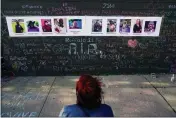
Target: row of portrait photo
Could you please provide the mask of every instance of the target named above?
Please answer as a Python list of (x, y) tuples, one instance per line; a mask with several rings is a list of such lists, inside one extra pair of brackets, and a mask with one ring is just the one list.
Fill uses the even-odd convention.
[(37, 17), (31, 16), (25, 17), (7, 17), (6, 16), (9, 33), (9, 35), (12, 37), (36, 36), (159, 36), (160, 29), (161, 25), (162, 17), (119, 17), (87, 16), (65, 16), (41, 17), (35, 16)]

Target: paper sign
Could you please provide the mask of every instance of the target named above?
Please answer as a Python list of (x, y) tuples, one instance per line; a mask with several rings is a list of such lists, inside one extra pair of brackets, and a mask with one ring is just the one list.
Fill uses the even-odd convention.
[(22, 37), (43, 36), (159, 36), (160, 29), (161, 25), (162, 17), (125, 17), (97, 16), (47, 16), (49, 17), (43, 16), (28, 16), (24, 17), (6, 17), (8, 28), (9, 33), (10, 37)]

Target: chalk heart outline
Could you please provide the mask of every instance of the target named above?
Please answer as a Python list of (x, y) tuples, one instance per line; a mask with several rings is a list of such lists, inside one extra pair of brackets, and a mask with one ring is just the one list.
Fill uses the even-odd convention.
[(128, 46), (134, 48), (138, 45), (138, 42), (135, 38), (134, 40), (130, 39), (129, 41), (128, 39)]

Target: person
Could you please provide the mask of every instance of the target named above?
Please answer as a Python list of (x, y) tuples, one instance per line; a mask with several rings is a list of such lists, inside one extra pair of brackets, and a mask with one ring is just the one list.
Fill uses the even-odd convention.
[(148, 23), (146, 30), (145, 28), (145, 32), (155, 32), (155, 22), (151, 21)]
[(49, 22), (48, 24), (48, 21), (44, 21), (44, 24), (42, 28), (43, 30), (43, 32), (52, 32), (51, 26)]
[(35, 21), (29, 21), (28, 26), (28, 32), (39, 32), (39, 28), (34, 25), (35, 23)]
[(20, 24), (19, 21), (16, 21), (16, 27), (15, 25), (16, 33), (23, 33), (24, 29), (23, 28)]
[(65, 33), (66, 31), (65, 26), (64, 28), (64, 23), (63, 19), (59, 19), (59, 20), (58, 22), (56, 18), (55, 21), (55, 31), (58, 33)]
[(70, 26), (70, 29), (79, 29), (78, 24), (76, 20), (73, 20), (72, 22), (72, 26)]
[(122, 22), (120, 26), (120, 32), (130, 32), (130, 25), (128, 25), (126, 20), (122, 21)]
[(102, 104), (102, 97), (103, 93), (102, 88), (101, 89), (102, 84), (99, 79), (90, 75), (81, 75), (79, 79), (76, 84), (76, 89), (77, 103), (72, 105), (65, 106), (60, 112), (59, 117), (114, 117), (113, 112), (110, 106), (106, 104)]
[(140, 19), (138, 19), (137, 18), (136, 23), (133, 28), (133, 32), (136, 33), (141, 33), (142, 32), (142, 28)]
[(96, 20), (95, 24), (93, 26), (93, 31), (96, 32), (101, 32), (102, 28), (102, 25), (99, 20)]
[(115, 32), (116, 30), (116, 25), (115, 24), (111, 19), (108, 24), (107, 31), (108, 32)]

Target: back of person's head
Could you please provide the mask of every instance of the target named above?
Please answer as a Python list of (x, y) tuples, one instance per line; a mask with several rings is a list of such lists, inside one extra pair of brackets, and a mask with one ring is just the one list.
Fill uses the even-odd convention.
[(76, 87), (77, 103), (79, 105), (82, 107), (90, 109), (97, 108), (101, 105), (102, 100), (102, 96), (103, 92), (101, 87), (102, 83), (101, 82), (98, 78), (94, 77), (93, 77), (90, 75), (81, 75), (78, 81), (77, 82)]

